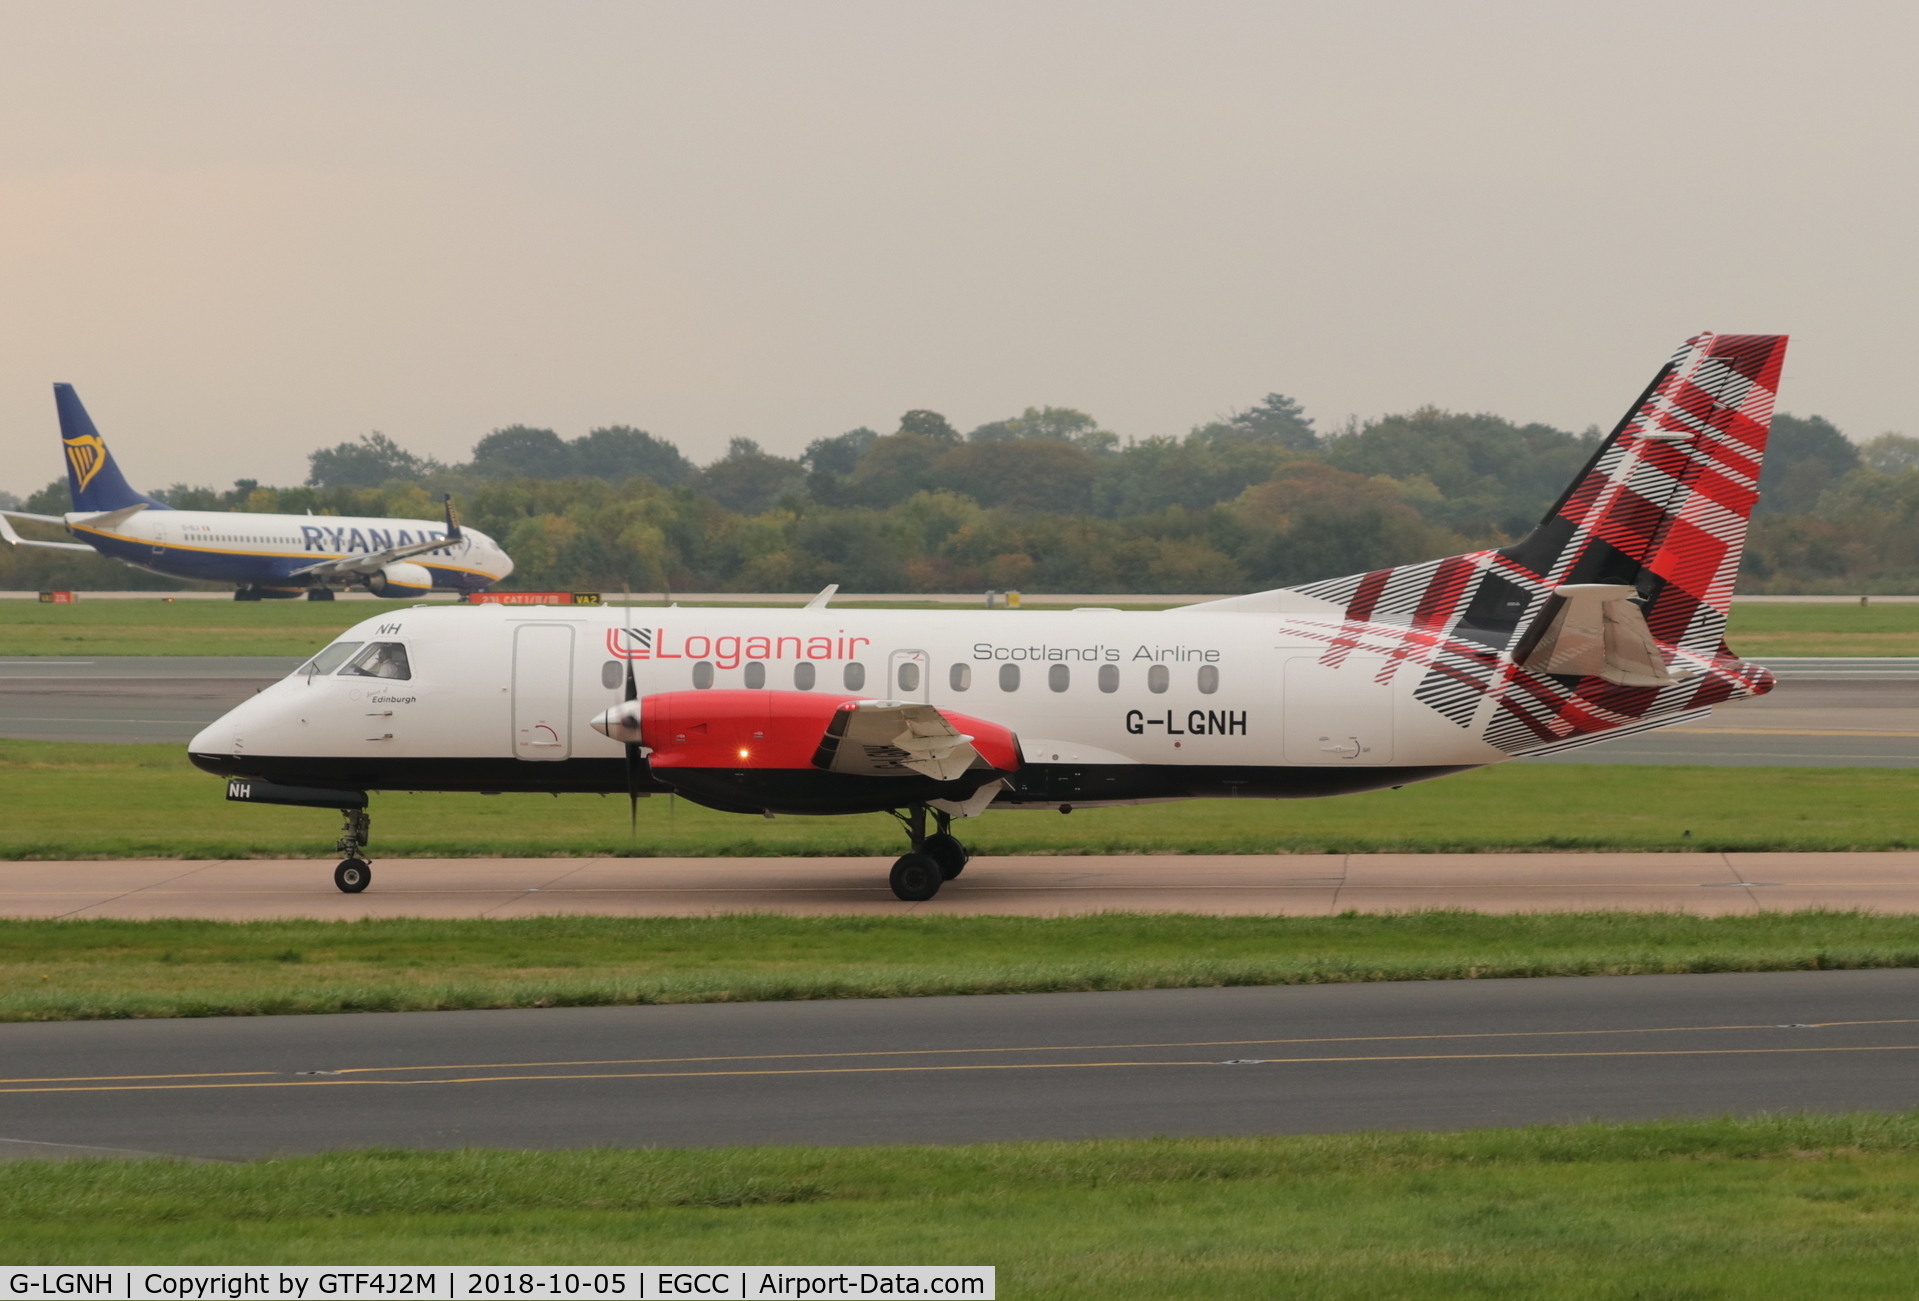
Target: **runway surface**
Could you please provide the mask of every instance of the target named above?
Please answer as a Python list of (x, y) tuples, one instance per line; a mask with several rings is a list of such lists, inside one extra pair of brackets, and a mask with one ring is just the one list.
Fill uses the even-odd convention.
[(1905, 1109), (1919, 1104), (1919, 971), (1878, 971), (1440, 982), (764, 1004), (1, 1025), (0, 1148), (22, 1157), (147, 1152), (230, 1160), (366, 1146), (547, 1148), (650, 1145), (952, 1143), (998, 1140), (1442, 1129), (1794, 1110)]
[[(1594, 745), (1548, 758), (1520, 762), (1575, 763), (1919, 767), (1919, 659), (1781, 660), (1770, 661), (1781, 675), (1780, 686), (1769, 697), (1719, 707), (1708, 720), (1681, 728)], [(243, 699), (299, 666), (301, 659), (278, 657), (74, 657), (0, 659), (0, 737), (130, 743), (182, 743)]]
[(1919, 914), (1919, 852), (1880, 853), (1623, 853), (1284, 855), (1014, 856), (977, 858), (932, 901), (911, 905), (895, 899), (885, 883), (890, 858), (376, 859), (371, 888), (358, 895), (340, 894), (331, 883), (332, 860), (0, 862), (0, 917), (190, 917), (221, 920), (393, 917), (502, 918), (539, 915), (684, 916), (756, 911), (796, 915), (1071, 915), (1113, 911), (1312, 916), (1441, 908), (1483, 911), (1669, 910), (1714, 915), (1822, 907)]
[(60, 740), (118, 743), (185, 743), (207, 724), (306, 661), (297, 657), (77, 657), (0, 659), (0, 736), (17, 739)]

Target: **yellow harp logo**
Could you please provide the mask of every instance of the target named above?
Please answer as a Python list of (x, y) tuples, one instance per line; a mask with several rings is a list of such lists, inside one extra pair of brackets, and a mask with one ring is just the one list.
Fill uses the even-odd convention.
[(95, 435), (85, 435), (63, 440), (76, 485), (76, 492), (84, 492), (106, 461), (107, 453), (102, 439)]

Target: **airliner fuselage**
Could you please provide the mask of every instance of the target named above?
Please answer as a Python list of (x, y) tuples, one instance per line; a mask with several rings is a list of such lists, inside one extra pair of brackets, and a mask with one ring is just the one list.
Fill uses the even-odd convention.
[[(292, 591), (317, 583), (305, 573), (323, 562), (345, 562), (446, 537), (446, 526), (431, 520), (145, 509), (123, 519), (103, 521), (98, 512), (73, 512), (64, 517), (69, 533), (102, 554), (167, 576)], [(479, 530), (462, 527), (462, 539), (439, 548), (411, 553), (407, 559), (428, 571), (432, 588), (465, 591), (486, 589), (512, 572), (512, 564), (498, 544)]]

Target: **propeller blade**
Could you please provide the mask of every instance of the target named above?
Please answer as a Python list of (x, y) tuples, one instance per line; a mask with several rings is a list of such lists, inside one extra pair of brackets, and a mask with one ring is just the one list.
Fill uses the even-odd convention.
[[(629, 743), (625, 746), (630, 818), (630, 843), (637, 845), (637, 803), (640, 796), (640, 746), (636, 743)], [(624, 700), (630, 702), (637, 699), (637, 687), (632, 658), (625, 658)], [(626, 607), (626, 619), (630, 632), (630, 613), (631, 607), (630, 602)]]

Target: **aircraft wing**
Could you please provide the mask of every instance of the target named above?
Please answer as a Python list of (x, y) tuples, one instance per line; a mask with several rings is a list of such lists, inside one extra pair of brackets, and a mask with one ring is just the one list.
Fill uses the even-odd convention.
[(867, 699), (835, 712), (813, 761), (815, 767), (842, 774), (872, 776), (903, 775), (902, 768), (945, 782), (956, 779), (982, 759), (972, 736), (959, 732), (939, 710), (928, 704)]
[(7, 517), (12, 516), (40, 522), (66, 524), (64, 519), (11, 511), (0, 511), (0, 540), (16, 546), (27, 546), (88, 552), (98, 554), (92, 546), (86, 544), (25, 539), (15, 531)]
[(307, 576), (344, 578), (370, 575), (388, 565), (415, 555), (428, 553), (461, 543), (463, 538), (449, 498), (446, 504), (446, 535), (362, 555), (341, 557), (320, 562), (291, 571), (290, 577)]
[(44, 515), (22, 511), (0, 508), (0, 516), (10, 516), (14, 518), (24, 519), (37, 522), (62, 525), (66, 523), (64, 517)]

